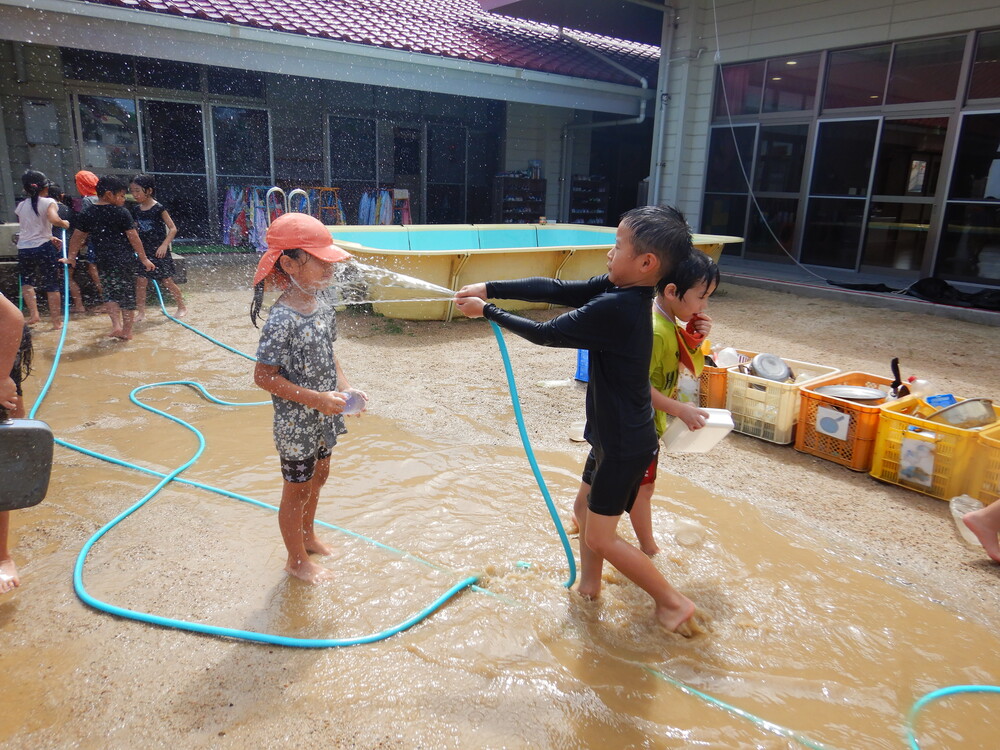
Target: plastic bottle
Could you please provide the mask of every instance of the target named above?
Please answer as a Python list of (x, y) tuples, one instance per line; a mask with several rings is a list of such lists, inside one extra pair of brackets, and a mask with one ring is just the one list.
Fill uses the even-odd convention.
[(931, 384), (928, 380), (918, 378), (914, 376), (907, 378), (907, 382), (910, 394), (920, 398), (924, 398), (935, 393)]
[(732, 347), (725, 347), (717, 352), (714, 358), (717, 366), (720, 367), (730, 367), (740, 363), (740, 358), (738, 352)]
[(981, 502), (967, 495), (961, 495), (953, 498), (949, 501), (949, 507), (958, 532), (964, 541), (971, 546), (976, 547), (981, 546), (979, 540), (963, 522), (962, 518), (966, 513), (980, 509), (984, 506)]

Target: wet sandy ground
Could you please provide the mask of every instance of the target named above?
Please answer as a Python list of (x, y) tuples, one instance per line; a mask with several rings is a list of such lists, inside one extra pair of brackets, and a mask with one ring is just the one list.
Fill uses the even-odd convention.
[[(14, 514), (14, 541), (23, 587), (0, 603), (4, 697), (0, 741), (11, 747), (274, 746), (313, 741), (340, 747), (798, 747), (796, 743), (686, 695), (663, 678), (671, 676), (831, 747), (900, 747), (904, 712), (925, 691), (957, 682), (1000, 683), (998, 567), (959, 541), (944, 503), (777, 445), (734, 434), (713, 453), (663, 459), (653, 517), (665, 551), (656, 563), (713, 618), (713, 634), (686, 642), (649, 626), (649, 599), (611, 571), (601, 605), (586, 605), (564, 591), (565, 561), (522, 455), (493, 335), (482, 322), (412, 323), (352, 313), (342, 315), (339, 355), (353, 383), (373, 395), (372, 410), (339, 445), (320, 516), (435, 563), (434, 569), (334, 531), (336, 586), (310, 588), (285, 579), (275, 518), (267, 512), (184, 487), (171, 487), (97, 543), (83, 577), (93, 596), (142, 611), (302, 637), (354, 637), (400, 621), (466, 574), (480, 573), (491, 594), (466, 593), (417, 628), (380, 644), (327, 651), (292, 650), (181, 633), (100, 614), (82, 604), (72, 591), (71, 572), (81, 546), (95, 530), (150, 490), (155, 480), (59, 448), (50, 496), (40, 507)], [(713, 301), (714, 341), (846, 369), (888, 374), (888, 359), (956, 394), (1000, 397), (997, 329), (730, 286)], [(246, 361), (155, 317), (125, 346), (103, 341), (106, 317), (74, 321), (58, 379), (40, 415), (65, 440), (167, 472), (192, 454), (192, 437), (129, 404), (127, 392), (140, 383), (192, 377), (228, 401), (258, 401)], [(208, 436), (207, 454), (184, 476), (273, 503), (280, 491), (265, 407), (211, 408), (186, 388), (164, 388), (142, 398), (195, 423)], [(572, 377), (576, 353), (541, 349), (507, 337), (530, 434), (556, 502), (567, 512), (585, 449), (567, 438), (582, 413), (583, 388), (539, 383)], [(192, 272), (190, 322), (242, 351), (253, 352), (257, 333), (247, 322), (244, 268)], [(926, 747), (985, 747), (999, 730), (994, 702), (965, 698), (959, 705), (926, 714)], [(56, 337), (39, 334), (39, 374), (28, 381), (28, 398), (37, 394)], [(684, 520), (705, 528), (703, 543), (688, 549), (672, 535)]]

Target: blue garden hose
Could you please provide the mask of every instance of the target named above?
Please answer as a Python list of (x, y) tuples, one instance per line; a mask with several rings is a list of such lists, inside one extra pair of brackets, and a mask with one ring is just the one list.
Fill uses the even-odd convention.
[(914, 703), (907, 716), (907, 740), (911, 750), (920, 750), (915, 734), (915, 724), (918, 713), (930, 703), (945, 697), (961, 694), (967, 694), (986, 693), (1000, 695), (1000, 686), (986, 685), (954, 685), (938, 689), (926, 694)]

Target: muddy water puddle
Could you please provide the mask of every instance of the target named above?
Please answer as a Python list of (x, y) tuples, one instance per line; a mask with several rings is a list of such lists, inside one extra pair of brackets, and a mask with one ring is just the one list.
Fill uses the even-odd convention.
[[(284, 553), (274, 512), (191, 486), (173, 484), (97, 542), (83, 571), (89, 593), (114, 605), (166, 617), (301, 638), (355, 638), (384, 630), (410, 617), (466, 575), (480, 575), (483, 591), (466, 590), (421, 625), (375, 645), (307, 652), (212, 639), (118, 619), (83, 606), (71, 590), (72, 567), (84, 539), (151, 490), (158, 479), (60, 448), (47, 502), (14, 515), (15, 548), (25, 581), (19, 593), (0, 603), (0, 670), (7, 685), (0, 740), (14, 746), (43, 746), (39, 738), (65, 737), (68, 744), (91, 746), (68, 721), (126, 745), (138, 737), (180, 729), (208, 746), (222, 733), (236, 744), (279, 722), (328, 718), (362, 747), (770, 747), (898, 748), (904, 746), (904, 717), (913, 701), (934, 688), (960, 683), (998, 683), (1000, 660), (994, 636), (878, 570), (829, 550), (792, 521), (764, 514), (738, 499), (717, 497), (664, 472), (654, 499), (654, 522), (663, 550), (655, 562), (711, 619), (711, 633), (686, 641), (652, 625), (650, 599), (610, 568), (601, 602), (588, 603), (565, 591), (566, 560), (525, 458), (518, 449), (494, 446), (487, 432), (458, 445), (400, 426), (387, 411), (348, 422), (317, 517), (381, 544), (330, 528), (336, 584), (311, 588), (283, 576)], [(166, 473), (190, 458), (199, 444), (189, 431), (130, 404), (127, 392), (142, 383), (195, 378), (221, 399), (244, 403), (264, 400), (249, 380), (250, 363), (170, 323), (124, 347), (99, 341), (104, 318), (82, 320), (40, 415), (64, 440)], [(194, 424), (206, 436), (206, 453), (183, 477), (276, 505), (281, 487), (270, 436), (270, 406), (212, 406), (189, 387), (167, 386), (142, 393), (142, 401)], [(990, 747), (1000, 730), (995, 700), (958, 696), (926, 709), (920, 723), (922, 747)], [(551, 492), (566, 516), (582, 458), (578, 449), (538, 455)], [(205, 327), (223, 338), (226, 316), (245, 305), (240, 292), (227, 310), (216, 295)], [(740, 717), (682, 689), (682, 683), (750, 714)], [(704, 531), (696, 544), (680, 545), (673, 535), (694, 523)], [(38, 372), (48, 372), (47, 346), (39, 344)], [(238, 347), (251, 352), (253, 335), (241, 328)], [(752, 717), (802, 735), (785, 737)]]

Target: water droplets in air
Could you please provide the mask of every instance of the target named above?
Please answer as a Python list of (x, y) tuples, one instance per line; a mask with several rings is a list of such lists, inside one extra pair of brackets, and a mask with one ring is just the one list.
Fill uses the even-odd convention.
[(454, 297), (454, 291), (421, 279), (379, 267), (368, 265), (353, 259), (335, 265), (335, 275), (325, 295), (338, 305), (358, 305), (379, 302), (436, 302), (447, 301)]

